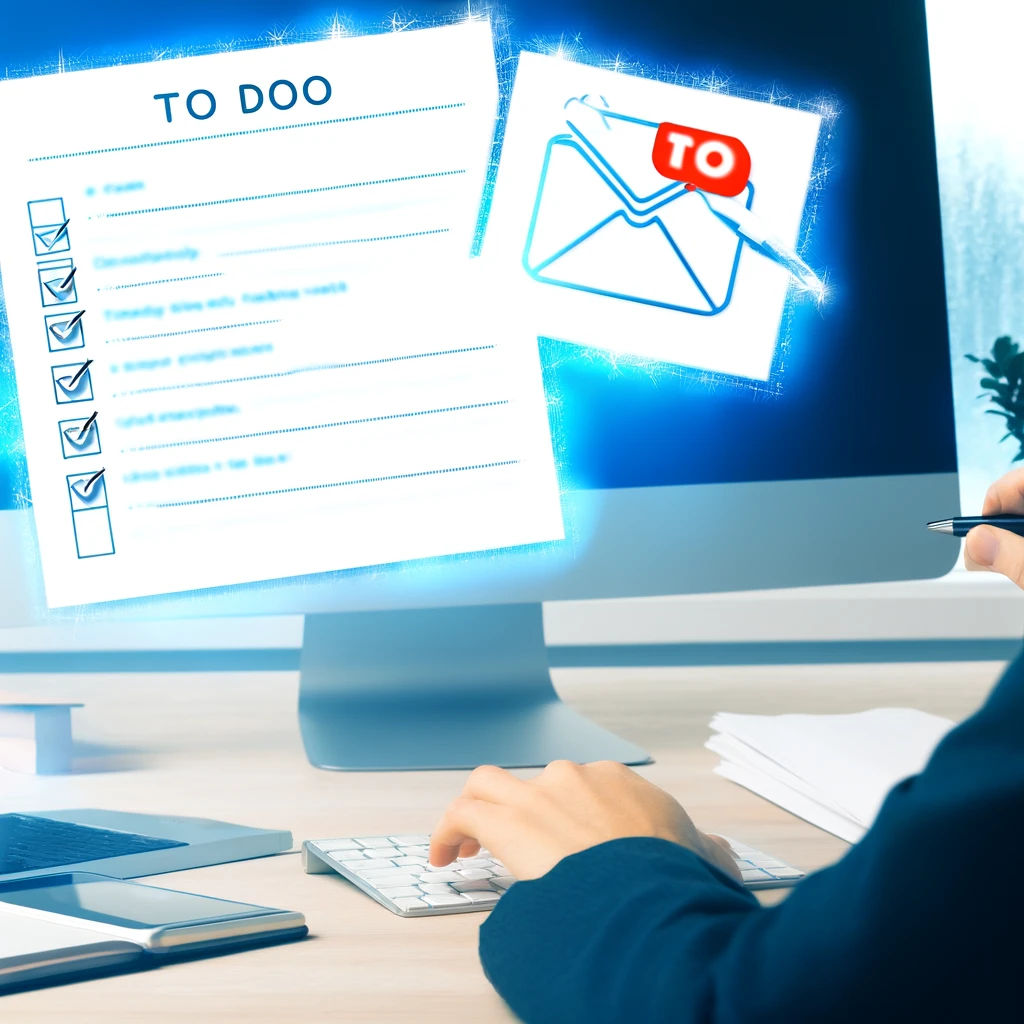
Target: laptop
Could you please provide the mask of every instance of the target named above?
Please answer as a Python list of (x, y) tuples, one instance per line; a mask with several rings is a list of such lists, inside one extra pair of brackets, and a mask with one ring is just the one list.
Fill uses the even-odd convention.
[(286, 851), (293, 845), (290, 831), (253, 828), (215, 820), (90, 809), (73, 809), (26, 814), (0, 813), (0, 881), (77, 871), (96, 872), (122, 880), (266, 856)]

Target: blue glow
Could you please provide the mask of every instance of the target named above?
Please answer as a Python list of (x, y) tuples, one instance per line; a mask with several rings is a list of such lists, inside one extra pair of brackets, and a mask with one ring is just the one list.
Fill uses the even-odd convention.
[[(927, 259), (918, 281), (913, 252), (863, 251), (862, 238), (878, 240), (875, 207), (890, 214), (885, 198), (866, 189), (861, 145), (872, 123), (867, 74), (844, 69), (845, 81), (859, 83), (863, 92), (839, 88), (830, 68), (794, 55), (775, 59), (773, 45), (756, 40), (732, 47), (727, 60), (706, 39), (695, 46), (679, 5), (664, 5), (664, 24), (634, 23), (621, 3), (525, 0), (504, 6), (424, 4), (396, 10), (364, 2), (335, 10), (297, 0), (179, 0), (173, 5), (106, 4), (91, 7), (69, 0), (53, 0), (46, 8), (56, 34), (38, 35), (36, 11), (0, 15), (0, 74), (15, 76), (242, 49), (377, 31), (406, 31), (468, 17), (491, 16), (502, 93), (489, 182), (478, 225), (478, 245), (485, 231), (509, 93), (520, 48), (668, 82), (816, 111), (825, 118), (797, 252), (826, 281), (828, 300), (823, 306), (793, 288), (769, 380), (761, 384), (542, 339), (541, 349), (551, 422), (567, 518), (566, 544), (515, 550), (516, 560), (497, 552), (313, 577), (309, 581), (405, 574), (427, 593), (443, 592), (446, 570), (454, 563), (473, 563), (486, 575), (498, 563), (505, 579), (560, 570), (586, 547), (591, 524), (575, 520), (573, 491), (591, 489), (949, 471), (956, 467), (948, 414), (948, 385), (934, 356), (921, 358), (926, 377), (906, 388), (903, 361), (918, 338), (933, 339), (945, 328), (927, 301), (907, 311), (899, 299), (878, 291), (880, 280), (906, 280), (920, 301), (921, 280), (933, 283)], [(6, 333), (0, 320), (0, 507), (17, 507), (28, 495)], [(906, 343), (882, 348), (871, 328), (899, 322)], [(910, 199), (927, 213), (931, 184)], [(911, 234), (891, 220), (886, 223), (906, 243)], [(865, 417), (868, 406), (879, 411), (875, 421)], [(938, 249), (927, 236), (923, 249)]]

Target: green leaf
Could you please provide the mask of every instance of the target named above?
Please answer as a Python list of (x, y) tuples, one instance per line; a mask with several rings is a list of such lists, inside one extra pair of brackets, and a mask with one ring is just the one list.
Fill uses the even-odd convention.
[(981, 361), (978, 357), (972, 354), (965, 354), (965, 358), (972, 362), (977, 363)]
[(1003, 396), (993, 394), (988, 396), (991, 403), (1001, 407), (1012, 413), (1017, 409), (1017, 405), (1013, 400)]
[(992, 347), (992, 357), (1001, 364), (1005, 364), (1012, 356), (1016, 354), (1017, 347), (1012, 341), (1011, 337), (1006, 334), (997, 338)]
[(1014, 381), (1019, 382), (1024, 374), (1024, 353), (1017, 352), (1009, 361), (1007, 365), (1007, 374), (1008, 378)]

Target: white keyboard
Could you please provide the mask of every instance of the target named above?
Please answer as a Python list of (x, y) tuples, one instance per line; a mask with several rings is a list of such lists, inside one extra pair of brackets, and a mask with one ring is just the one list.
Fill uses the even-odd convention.
[[(429, 835), (415, 835), (309, 840), (303, 843), (303, 862), (306, 873), (338, 873), (395, 914), (405, 917), (415, 917), (489, 910), (516, 881), (504, 865), (484, 849), (474, 858), (461, 858), (445, 868), (430, 867), (428, 860)], [(806, 874), (776, 858), (728, 838), (747, 889), (760, 889), (794, 886)]]

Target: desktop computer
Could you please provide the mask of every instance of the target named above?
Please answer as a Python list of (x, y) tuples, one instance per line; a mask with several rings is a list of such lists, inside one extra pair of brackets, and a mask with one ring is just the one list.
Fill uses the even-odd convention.
[[(299, 717), (309, 759), (327, 769), (537, 766), (557, 758), (643, 762), (648, 754), (563, 706), (549, 681), (540, 602), (938, 577), (951, 567), (956, 551), (923, 524), (958, 512), (957, 465), (924, 0), (861, 3), (524, 0), (492, 5), (413, 4), (400, 15), (360, 0), (323, 22), (298, 20), (292, 37), (217, 49), (213, 13), (199, 2), (174, 5), (194, 35), (153, 65), (137, 52), (140, 38), (169, 37), (158, 10), (136, 37), (99, 11), (87, 25), (69, 3), (65, 24), (80, 32), (80, 63), (40, 77), (34, 50), (0, 87), (0, 110), (52, 111), (74, 82), (82, 104), (57, 134), (6, 118), (0, 244), (6, 314), (0, 383), (0, 624), (305, 613)], [(218, 5), (245, 26), (252, 5)]]

